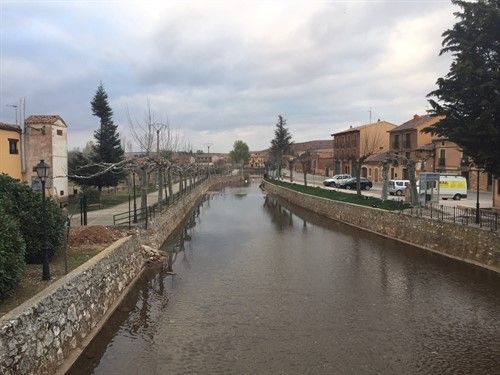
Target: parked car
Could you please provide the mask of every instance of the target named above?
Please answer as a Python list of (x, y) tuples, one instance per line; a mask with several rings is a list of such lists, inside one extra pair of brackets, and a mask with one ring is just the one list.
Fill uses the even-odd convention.
[(325, 179), (322, 183), (326, 186), (337, 187), (341, 184), (342, 181), (352, 178), (352, 176), (348, 174), (339, 174), (329, 178)]
[(391, 195), (395, 195), (400, 196), (405, 194), (406, 187), (410, 185), (410, 181), (408, 180), (390, 180), (387, 182), (388, 192)]
[[(340, 187), (345, 188), (349, 190), (352, 189), (356, 189), (356, 187), (357, 183), (356, 178), (351, 178), (345, 181), (344, 181)], [(362, 177), (360, 179), (360, 186), (361, 190), (369, 190), (373, 186), (371, 181), (366, 178)]]

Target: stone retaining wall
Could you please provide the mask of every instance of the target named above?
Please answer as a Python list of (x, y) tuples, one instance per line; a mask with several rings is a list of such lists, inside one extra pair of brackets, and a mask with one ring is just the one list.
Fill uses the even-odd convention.
[(44, 290), (12, 311), (0, 318), (0, 374), (53, 374), (72, 363), (77, 353), (85, 346), (105, 321), (136, 277), (140, 275), (144, 265), (144, 259), (140, 249), (140, 243), (149, 242), (159, 247), (203, 197), (210, 188), (239, 180), (240, 176), (212, 178), (202, 183), (152, 220), (150, 231), (139, 231), (139, 236), (130, 236), (119, 240), (85, 263), (49, 286)]
[(130, 236), (119, 240), (85, 263), (54, 283), (38, 294), (4, 316), (0, 320), (0, 374), (53, 374), (56, 370), (78, 347), (82, 345), (92, 329), (96, 327), (118, 299), (124, 290), (141, 271), (144, 263), (136, 237)]
[(308, 209), (328, 218), (339, 221), (391, 238), (448, 256), (481, 266), (500, 273), (500, 234), (498, 233), (452, 223), (409, 216), (401, 213), (330, 200), (301, 193), (293, 190), (278, 186), (266, 181), (265, 188), (270, 195), (274, 195), (301, 207)]
[(217, 188), (230, 183), (242, 181), (240, 176), (228, 176), (224, 177), (215, 177), (205, 181), (187, 194), (181, 197), (177, 203), (167, 208), (150, 221), (150, 228), (147, 233), (149, 239), (149, 243), (152, 247), (159, 248), (180, 224), (186, 219), (188, 214), (192, 211), (210, 189)]

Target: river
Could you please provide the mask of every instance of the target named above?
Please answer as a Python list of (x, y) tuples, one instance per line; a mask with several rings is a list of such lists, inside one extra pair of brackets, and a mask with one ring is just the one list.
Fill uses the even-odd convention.
[(209, 194), (187, 223), (164, 247), (171, 254), (166, 261), (147, 270), (105, 326), (82, 354), (69, 373), (74, 374), (360, 374), (500, 374), (500, 276), (496, 273), (456, 261), (339, 223), (331, 222), (297, 207), (282, 204), (264, 195), (255, 184), (229, 188)]

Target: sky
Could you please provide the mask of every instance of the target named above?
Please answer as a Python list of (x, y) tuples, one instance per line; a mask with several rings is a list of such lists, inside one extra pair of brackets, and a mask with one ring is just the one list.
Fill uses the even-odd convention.
[(235, 140), (242, 139), (253, 151), (269, 148), (278, 114), (284, 115), (295, 142), (330, 138), (330, 133), (369, 122), (379, 119), (400, 124), (430, 108), (425, 95), (435, 88), (436, 79), (448, 73), (451, 59), (448, 55), (439, 56), (443, 32), (455, 23), (453, 12), (458, 10), (448, 1), (292, 1), (188, 1), (12, 1), (0, 0), (0, 122), (15, 123), (15, 110), (9, 105), (18, 103), (22, 96), (26, 101), (26, 114), (59, 114), (67, 122), (69, 149), (85, 147), (100, 122), (91, 112), (90, 103), (101, 81), (107, 91), (118, 129), (126, 144), (133, 143), (129, 118), (143, 123), (148, 101), (158, 122), (169, 124), (194, 151), (211, 145), (210, 152), (229, 152)]

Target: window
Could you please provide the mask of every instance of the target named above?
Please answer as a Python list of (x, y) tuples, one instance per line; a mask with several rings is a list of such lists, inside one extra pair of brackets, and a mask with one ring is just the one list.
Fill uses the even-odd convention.
[(63, 131), (58, 129), (57, 131), (57, 135), (61, 135), (62, 136), (63, 135)]
[(395, 136), (394, 134), (394, 138), (393, 147), (395, 149), (399, 149), (399, 136), (397, 133)]
[(445, 149), (441, 149), (440, 152), (440, 158), (444, 159), (445, 158), (445, 154), (446, 150)]
[(18, 140), (16, 139), (8, 139), (9, 145), (9, 153), (12, 154), (18, 154), (19, 152), (17, 145), (18, 144)]
[(411, 157), (410, 152), (406, 152), (405, 155), (406, 158), (409, 159), (410, 159), (410, 155)]
[(64, 196), (64, 192), (62, 189), (60, 192), (60, 196)]
[(406, 133), (405, 136), (405, 148), (411, 148), (411, 133)]

